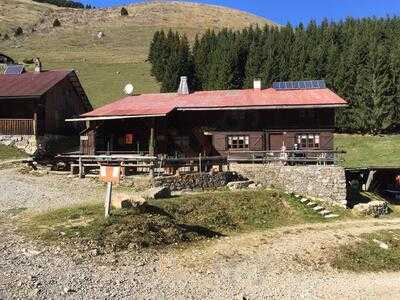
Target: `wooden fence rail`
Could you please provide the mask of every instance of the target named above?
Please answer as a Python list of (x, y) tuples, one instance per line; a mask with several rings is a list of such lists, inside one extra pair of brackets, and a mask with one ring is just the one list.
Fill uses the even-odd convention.
[(0, 119), (0, 135), (31, 135), (35, 134), (35, 129), (34, 120), (32, 119)]

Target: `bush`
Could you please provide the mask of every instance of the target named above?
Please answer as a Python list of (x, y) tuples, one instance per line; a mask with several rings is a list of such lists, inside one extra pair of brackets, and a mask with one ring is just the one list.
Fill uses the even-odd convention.
[(122, 7), (121, 10), (121, 16), (128, 16), (129, 14), (126, 8), (124, 7)]
[(53, 23), (53, 27), (60, 27), (61, 25), (60, 21), (57, 19), (55, 19)]
[(19, 36), (23, 34), (23, 29), (21, 27), (17, 27), (14, 32), (14, 36)]
[(9, 39), (9, 35), (6, 33), (3, 38), (3, 40), (8, 40)]

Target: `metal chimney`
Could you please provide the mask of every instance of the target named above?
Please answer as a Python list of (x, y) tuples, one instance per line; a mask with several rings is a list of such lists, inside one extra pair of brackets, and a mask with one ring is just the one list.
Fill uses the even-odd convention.
[(187, 95), (189, 94), (189, 90), (187, 78), (186, 76), (182, 76), (180, 79), (180, 83), (178, 91), (178, 94), (183, 95)]
[(36, 73), (40, 73), (42, 70), (42, 64), (39, 58), (37, 57), (36, 56), (33, 60), (33, 61), (35, 65), (35, 69), (34, 69)]
[(262, 88), (262, 80), (257, 78), (258, 79), (254, 79), (254, 83), (253, 84), (254, 90), (259, 90), (259, 92)]

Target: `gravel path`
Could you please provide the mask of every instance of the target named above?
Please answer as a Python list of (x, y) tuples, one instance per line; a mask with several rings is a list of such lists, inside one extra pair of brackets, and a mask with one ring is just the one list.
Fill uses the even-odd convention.
[(42, 210), (46, 210), (59, 207), (81, 203), (83, 201), (90, 201), (95, 199), (101, 195), (102, 189), (100, 185), (91, 179), (80, 180), (76, 178), (69, 178), (65, 176), (55, 175), (51, 176), (47, 175), (42, 176), (28, 175), (21, 174), (15, 169), (0, 170), (0, 213), (12, 209), (23, 209), (27, 208), (35, 211)]
[[(400, 273), (360, 274), (340, 272), (330, 268), (326, 261), (333, 246), (356, 239), (358, 234), (384, 229), (400, 229), (400, 219), (357, 221), (326, 224), (316, 224), (285, 228), (277, 230), (240, 235), (207, 242), (200, 247), (183, 250), (163, 250), (134, 257), (123, 253), (117, 256), (98, 256), (86, 259), (70, 253), (38, 244), (19, 235), (12, 221), (19, 216), (5, 215), (0, 222), (0, 299), (20, 298), (90, 298), (94, 299), (117, 298), (182, 298), (201, 299), (206, 298), (223, 299), (296, 298), (316, 299), (365, 298), (397, 298), (400, 294)], [(0, 197), (3, 207), (12, 208), (27, 207), (31, 210), (40, 210), (78, 202), (82, 191), (91, 186), (90, 193), (96, 196), (96, 185), (89, 181), (77, 181), (60, 177), (47, 177), (31, 178), (9, 170), (0, 172), (0, 185), (3, 192)], [(69, 189), (64, 191), (59, 188), (57, 182), (65, 184)]]

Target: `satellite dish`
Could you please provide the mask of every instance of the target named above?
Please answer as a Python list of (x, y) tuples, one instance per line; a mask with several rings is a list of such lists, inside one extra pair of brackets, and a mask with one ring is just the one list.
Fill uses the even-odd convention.
[(134, 91), (134, 89), (133, 85), (129, 83), (130, 84), (127, 84), (124, 88), (124, 90), (125, 94), (130, 95), (132, 95)]

